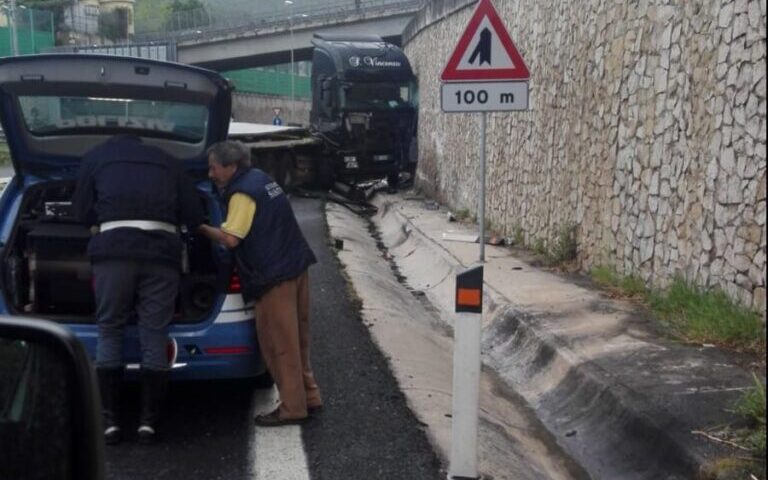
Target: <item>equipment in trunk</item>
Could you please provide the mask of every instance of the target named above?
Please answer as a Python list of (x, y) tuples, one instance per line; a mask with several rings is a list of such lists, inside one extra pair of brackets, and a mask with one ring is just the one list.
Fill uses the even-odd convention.
[[(17, 313), (33, 314), (65, 322), (82, 323), (93, 323), (95, 311), (90, 262), (86, 254), (87, 246), (91, 233), (88, 227), (77, 222), (73, 215), (71, 201), (74, 190), (74, 181), (49, 181), (29, 187), (21, 203), (17, 222), (14, 227), (2, 260), (4, 268), (3, 289), (9, 307)], [(182, 258), (183, 270), (174, 323), (194, 323), (204, 320), (212, 311), (218, 294), (224, 287), (219, 270), (214, 260), (211, 243), (204, 237), (182, 231), (185, 249)], [(201, 193), (200, 199), (208, 211), (208, 203)]]

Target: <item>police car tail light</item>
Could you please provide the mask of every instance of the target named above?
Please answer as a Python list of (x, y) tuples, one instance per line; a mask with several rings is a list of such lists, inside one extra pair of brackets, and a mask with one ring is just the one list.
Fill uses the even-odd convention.
[(233, 271), (230, 277), (229, 284), (227, 289), (228, 293), (235, 293), (233, 294), (241, 293), (241, 280), (237, 272)]
[(166, 353), (168, 361), (169, 366), (173, 367), (176, 362), (178, 354), (178, 345), (175, 339), (170, 338), (166, 346)]
[(204, 348), (204, 352), (209, 355), (229, 355), (246, 354), (251, 352), (251, 348), (247, 346), (227, 346), (223, 347), (214, 347)]

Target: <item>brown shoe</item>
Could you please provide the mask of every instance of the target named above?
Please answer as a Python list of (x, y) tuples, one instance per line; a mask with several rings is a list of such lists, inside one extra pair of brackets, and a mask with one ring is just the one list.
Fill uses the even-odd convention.
[(279, 408), (269, 413), (256, 416), (254, 420), (255, 424), (262, 427), (275, 427), (289, 425), (300, 425), (306, 422), (308, 418), (288, 419), (282, 419), (279, 415)]

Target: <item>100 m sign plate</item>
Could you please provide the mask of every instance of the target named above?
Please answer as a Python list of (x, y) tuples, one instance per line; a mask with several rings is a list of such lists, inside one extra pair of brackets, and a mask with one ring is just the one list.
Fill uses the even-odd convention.
[(459, 82), (442, 84), (441, 103), (443, 112), (471, 112), (516, 111), (528, 110), (528, 82)]

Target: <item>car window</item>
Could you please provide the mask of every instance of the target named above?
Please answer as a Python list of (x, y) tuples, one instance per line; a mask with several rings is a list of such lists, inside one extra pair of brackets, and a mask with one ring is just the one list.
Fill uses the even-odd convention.
[(0, 339), (0, 478), (62, 480), (71, 478), (72, 423), (71, 413), (72, 381), (58, 356), (46, 346), (17, 340)]
[(209, 114), (207, 106), (202, 105), (141, 99), (81, 97), (67, 96), (20, 96), (19, 100), (26, 127), (32, 135), (39, 136), (78, 134), (104, 134), (132, 133), (143, 136), (166, 138), (192, 143), (198, 143), (205, 139)]

